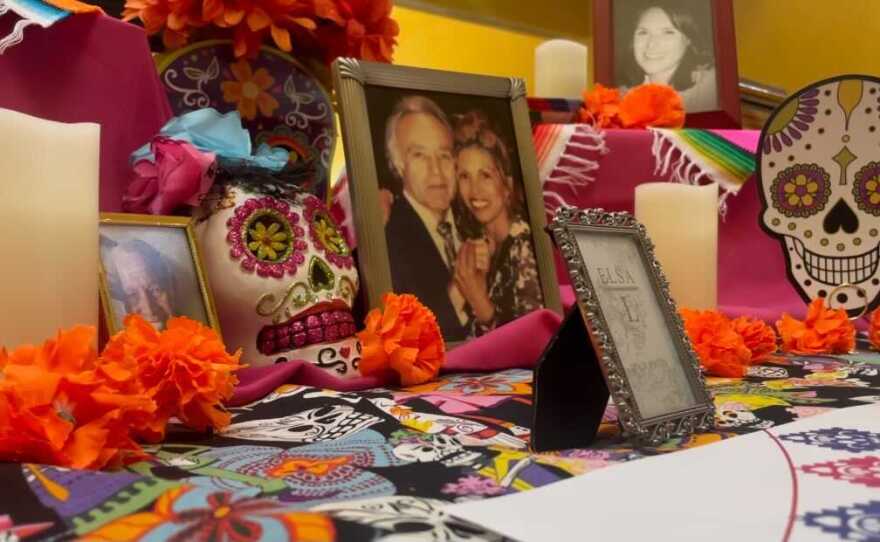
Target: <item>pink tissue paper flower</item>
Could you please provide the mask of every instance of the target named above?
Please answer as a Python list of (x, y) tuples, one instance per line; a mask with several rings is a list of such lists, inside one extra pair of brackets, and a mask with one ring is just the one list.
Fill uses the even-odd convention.
[(200, 151), (188, 142), (158, 136), (151, 141), (151, 149), (155, 157), (155, 162), (140, 160), (133, 165), (134, 176), (123, 196), (123, 209), (127, 212), (160, 215), (170, 214), (182, 204), (197, 206), (201, 197), (209, 190), (213, 182), (215, 154)]

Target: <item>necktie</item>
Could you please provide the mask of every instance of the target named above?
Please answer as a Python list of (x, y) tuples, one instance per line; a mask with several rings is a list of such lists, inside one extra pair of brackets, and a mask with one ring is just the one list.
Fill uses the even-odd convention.
[(447, 266), (450, 270), (453, 268), (455, 261), (455, 251), (451, 224), (447, 221), (441, 221), (436, 228), (438, 232), (444, 240), (444, 249)]

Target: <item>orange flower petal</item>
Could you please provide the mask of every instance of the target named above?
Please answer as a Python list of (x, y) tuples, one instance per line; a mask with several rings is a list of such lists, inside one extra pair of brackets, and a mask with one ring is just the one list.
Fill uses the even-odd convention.
[(271, 76), (266, 68), (259, 68), (253, 75), (251, 81), (264, 91), (269, 89), (274, 83), (275, 79)]
[(242, 83), (250, 81), (253, 77), (253, 73), (250, 65), (248, 61), (242, 59), (230, 65), (230, 69), (234, 75), (235, 79)]
[(280, 49), (289, 53), (292, 49), (290, 34), (287, 30), (273, 24), (270, 27), (273, 40), (278, 47)]

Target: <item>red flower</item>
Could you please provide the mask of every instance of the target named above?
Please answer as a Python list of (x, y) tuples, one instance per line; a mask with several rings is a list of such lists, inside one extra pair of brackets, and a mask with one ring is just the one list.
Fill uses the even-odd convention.
[(393, 5), (392, 0), (315, 0), (315, 11), (317, 16), (333, 24), (322, 24), (316, 32), (318, 41), (325, 52), (325, 60), (328, 64), (338, 57), (345, 56), (380, 62), (391, 62), (399, 30), (397, 23), (390, 17)]

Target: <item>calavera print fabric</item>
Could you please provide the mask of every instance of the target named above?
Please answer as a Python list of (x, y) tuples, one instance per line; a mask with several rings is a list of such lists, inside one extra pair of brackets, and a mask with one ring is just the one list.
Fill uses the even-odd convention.
[[(0, 463), (0, 540), (300, 540), (304, 541), (369, 540), (502, 541), (501, 535), (445, 514), (446, 504), (521, 492), (639, 458), (704, 445), (838, 409), (880, 401), (880, 358), (867, 353), (846, 357), (776, 357), (741, 379), (708, 378), (717, 408), (716, 431), (668, 441), (652, 449), (638, 449), (622, 437), (616, 423), (616, 409), (610, 404), (594, 447), (549, 453), (532, 453), (528, 449), (532, 371), (515, 369), (492, 373), (446, 375), (432, 382), (409, 388), (343, 392), (285, 384), (258, 401), (232, 410), (232, 424), (221, 434), (203, 435), (172, 428), (164, 444), (148, 448), (152, 459), (115, 472), (78, 471), (43, 465)], [(846, 487), (877, 488), (880, 435), (848, 427), (846, 434), (826, 434), (820, 431), (786, 433), (781, 437), (787, 444), (855, 454), (826, 461), (817, 460), (803, 466), (805, 476), (838, 480)], [(877, 503), (861, 501), (820, 508), (803, 517), (804, 525), (821, 525), (810, 532), (848, 539), (865, 534), (851, 526), (852, 518), (875, 517)]]

